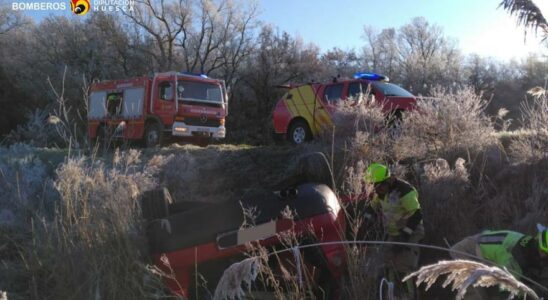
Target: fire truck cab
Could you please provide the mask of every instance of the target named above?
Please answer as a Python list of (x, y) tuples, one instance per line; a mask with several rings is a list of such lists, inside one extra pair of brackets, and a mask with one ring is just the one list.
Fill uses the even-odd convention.
[(388, 82), (388, 77), (373, 73), (355, 73), (354, 79), (342, 80), (335, 80), (329, 83), (314, 83), (285, 87), (289, 89), (276, 104), (272, 114), (275, 137), (286, 137), (292, 144), (300, 144), (312, 139), (325, 129), (333, 127), (333, 117), (340, 103), (349, 99), (359, 99), (364, 95), (375, 96), (369, 98), (374, 104), (382, 106), (383, 111), (388, 115), (392, 113), (399, 115), (403, 111), (413, 109), (416, 103), (416, 99), (414, 95), (399, 86)]
[(228, 113), (227, 93), (224, 81), (210, 78), (204, 75), (174, 72), (157, 73), (150, 77), (145, 76), (127, 79), (105, 81), (94, 83), (91, 87), (89, 98), (88, 113), (88, 131), (89, 137), (102, 143), (107, 143), (113, 139), (142, 140), (147, 147), (152, 147), (160, 145), (165, 137), (187, 138), (194, 142), (207, 142), (212, 139), (222, 139), (226, 136), (225, 119)]

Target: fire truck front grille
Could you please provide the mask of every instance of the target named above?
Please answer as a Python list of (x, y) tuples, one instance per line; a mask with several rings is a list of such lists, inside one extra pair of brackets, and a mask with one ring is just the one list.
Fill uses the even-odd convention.
[(184, 123), (188, 125), (196, 126), (217, 127), (221, 126), (221, 124), (220, 119), (207, 118), (203, 117), (185, 117), (184, 119)]

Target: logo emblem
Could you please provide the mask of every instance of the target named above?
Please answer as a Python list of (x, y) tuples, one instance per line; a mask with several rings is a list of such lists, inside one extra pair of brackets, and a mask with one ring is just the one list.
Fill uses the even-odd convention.
[(91, 7), (89, 0), (72, 0), (70, 1), (71, 7), (71, 9), (74, 14), (82, 16), (88, 13), (90, 9), (90, 5)]
[(202, 123), (206, 123), (208, 119), (207, 115), (206, 114), (202, 114), (200, 118), (200, 120)]
[(520, 241), (520, 245), (523, 247), (527, 247), (527, 245), (530, 241), (533, 238), (530, 236), (529, 236), (522, 238)]

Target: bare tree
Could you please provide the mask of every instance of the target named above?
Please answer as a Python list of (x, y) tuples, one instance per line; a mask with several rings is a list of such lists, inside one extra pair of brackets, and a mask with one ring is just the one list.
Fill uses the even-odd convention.
[(414, 18), (410, 24), (405, 25), (399, 29), (398, 40), (398, 45), (400, 60), (400, 67), (403, 72), (404, 84), (414, 92), (424, 94), (428, 92), (432, 86), (439, 85), (448, 85), (459, 80), (460, 74), (461, 56), (454, 43), (445, 37), (441, 28), (435, 25), (431, 25), (423, 17)]
[(163, 70), (172, 68), (174, 64), (175, 50), (175, 42), (181, 34), (187, 39), (187, 32), (184, 30), (190, 25), (191, 9), (191, 1), (180, 0), (176, 2), (144, 0), (138, 0), (134, 6), (134, 10), (125, 13), (128, 18), (143, 29), (145, 33), (153, 39), (156, 47), (156, 51), (151, 51), (145, 47), (140, 49), (154, 58), (159, 68)]
[(379, 55), (379, 60), (384, 73), (390, 77), (395, 77), (397, 72), (396, 68), (397, 68), (399, 49), (398, 51), (396, 30), (393, 28), (388, 28), (382, 30), (378, 38), (379, 48), (380, 48)]
[(238, 111), (240, 116), (233, 114), (231, 120), (238, 128), (242, 128), (241, 132), (258, 140), (263, 143), (268, 140), (272, 131), (270, 119), (271, 111), (284, 90), (275, 87), (289, 83), (301, 83), (319, 79), (316, 75), (324, 73), (324, 64), (320, 63), (319, 56), (319, 48), (313, 45), (304, 45), (301, 39), (291, 37), (286, 31), (281, 33), (267, 24), (262, 29), (256, 42), (257, 46), (245, 63), (242, 72), (242, 84), (238, 85), (234, 92), (237, 96), (233, 102), (233, 109)]
[(127, 13), (128, 18), (143, 29), (145, 34), (153, 38), (156, 49), (148, 54), (154, 57), (159, 69), (164, 70), (176, 67), (182, 67), (188, 71), (208, 74), (215, 73), (232, 82), (238, 68), (245, 57), (249, 55), (253, 41), (252, 34), (256, 25), (257, 9), (256, 3), (248, 1), (240, 2), (229, 0), (196, 0), (161, 1), (139, 0), (135, 10)]
[(253, 91), (257, 98), (256, 108), (258, 115), (267, 116), (275, 103), (279, 94), (273, 91), (273, 87), (283, 84), (313, 79), (309, 77), (320, 72), (320, 64), (318, 60), (318, 49), (312, 46), (305, 47), (301, 40), (292, 38), (288, 33), (284, 32), (280, 34), (269, 26), (264, 26), (259, 36), (257, 48), (251, 56), (246, 68), (245, 77), (245, 82)]
[(350, 50), (346, 51), (335, 47), (322, 55), (321, 60), (325, 65), (328, 71), (335, 72), (327, 75), (336, 76), (350, 76), (356, 72), (360, 67), (360, 63), (357, 55), (354, 50)]
[(379, 44), (380, 35), (376, 32), (374, 28), (370, 26), (364, 26), (362, 38), (366, 41), (366, 46), (362, 49), (365, 60), (368, 68), (374, 71), (378, 71), (379, 64), (380, 48), (380, 42)]
[(454, 42), (445, 37), (441, 28), (428, 22), (423, 18), (415, 18), (409, 23), (396, 30), (390, 27), (378, 32), (369, 27), (364, 27), (364, 37), (366, 44), (363, 51), (364, 59), (371, 70), (387, 75), (394, 81), (402, 84), (416, 94), (427, 94), (432, 86), (441, 85), (448, 86), (462, 81), (462, 57)]
[(18, 11), (14, 11), (8, 7), (0, 4), (0, 36), (5, 34), (10, 31), (25, 25), (29, 23)]
[(386, 28), (379, 32), (368, 26), (365, 26), (363, 35), (366, 45), (363, 49), (363, 54), (366, 65), (365, 67), (372, 71), (382, 73), (392, 78), (398, 73), (397, 66), (399, 59), (399, 54), (396, 31), (394, 28)]

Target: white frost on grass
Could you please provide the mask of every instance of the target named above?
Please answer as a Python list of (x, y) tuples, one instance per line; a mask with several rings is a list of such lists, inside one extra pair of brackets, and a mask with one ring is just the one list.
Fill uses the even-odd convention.
[(242, 287), (242, 283), (245, 283), (247, 288), (251, 287), (251, 282), (255, 280), (258, 274), (259, 266), (259, 257), (252, 257), (233, 264), (228, 268), (224, 272), (215, 290), (214, 296), (214, 300), (231, 299), (244, 299), (245, 293)]

